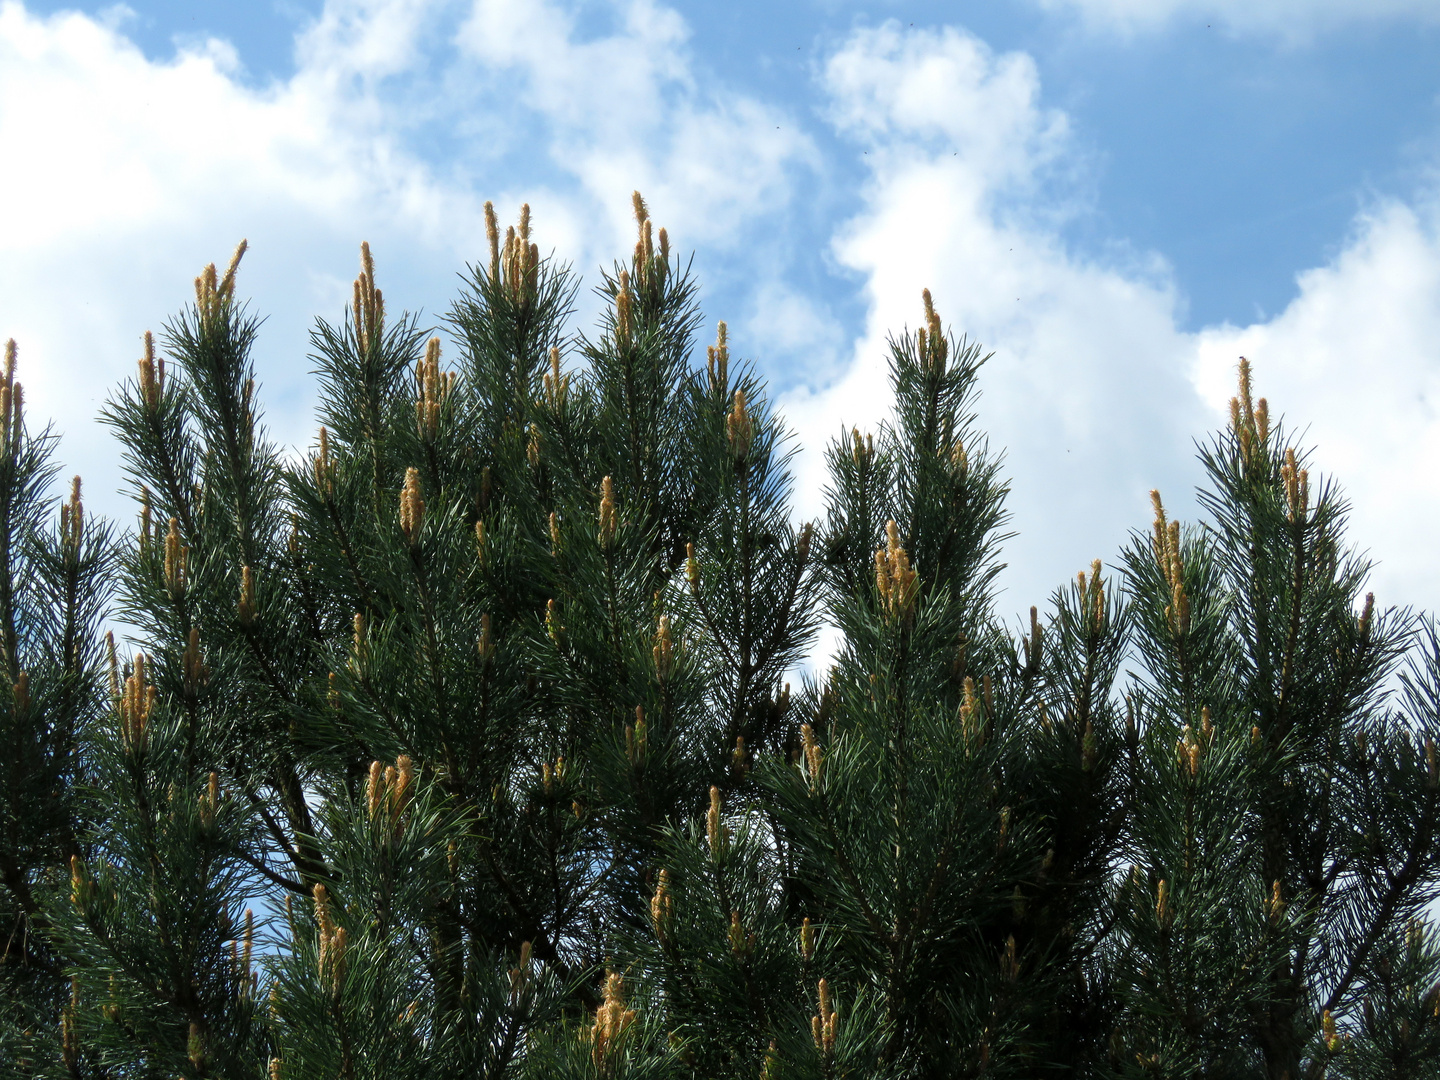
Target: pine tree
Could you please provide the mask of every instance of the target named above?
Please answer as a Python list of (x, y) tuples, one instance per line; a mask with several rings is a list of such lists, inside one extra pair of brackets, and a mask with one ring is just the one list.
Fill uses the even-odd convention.
[(1376, 610), (1373, 593), (1360, 598), (1370, 563), (1343, 544), (1348, 507), (1333, 482), (1311, 484), (1306, 462), (1281, 424), (1271, 424), (1266, 400), (1252, 401), (1249, 363), (1243, 359), (1229, 428), (1200, 451), (1211, 485), (1200, 493), (1209, 521), (1190, 532), (1168, 520), (1157, 492), (1153, 536), (1136, 538), (1124, 558), (1145, 674), (1135, 680), (1132, 702), (1146, 729), (1138, 778), (1134, 852), (1123, 962), (1132, 1021), (1117, 1028), (1117, 1042), (1142, 1070), (1279, 1077), (1435, 1075), (1437, 953), (1423, 909), (1436, 895), (1438, 641), (1433, 624), (1404, 609)]
[[(1229, 428), (1203, 447), (1205, 521), (1186, 528), (1157, 513), (1109, 571), (1097, 560), (1014, 628), (996, 610), (1007, 483), (976, 417), (983, 349), (948, 332), (925, 292), (922, 325), (891, 340), (892, 420), (831, 443), (824, 521), (793, 520), (790, 437), (752, 367), (733, 358), (725, 323), (697, 365), (698, 286), (637, 193), (635, 252), (600, 275), (595, 335), (570, 330), (580, 279), (532, 240), (529, 207), (503, 235), (488, 205), (489, 260), (468, 268), (444, 321), (456, 359), (415, 315), (388, 313), (368, 245), (345, 317), (317, 323), (310, 342), (321, 394), (315, 443), (290, 455), (265, 434), (251, 356), (260, 323), (236, 294), (243, 243), (223, 274), (212, 265), (105, 409), (138, 500), (138, 525), (122, 535), (83, 516), (78, 483), (52, 526), (53, 437), (27, 434), (11, 349), (0, 397), (0, 632), (11, 686), (0, 794), (0, 911), (6, 920), (0, 1058), (16, 1076), (338, 1078), (1143, 1076), (1368, 1078), (1440, 1075), (1440, 952), (1423, 908), (1435, 895), (1440, 636), (1426, 618), (1361, 599), (1369, 563), (1344, 545), (1345, 502), (1252, 395), (1245, 362)], [(811, 676), (801, 668), (825, 622), (838, 634), (831, 666)], [(101, 636), (107, 616), (135, 629), (129, 651)]]

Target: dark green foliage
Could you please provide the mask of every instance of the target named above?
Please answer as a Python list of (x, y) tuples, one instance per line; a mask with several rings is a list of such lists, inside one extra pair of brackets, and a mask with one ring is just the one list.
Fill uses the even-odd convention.
[(57, 940), (51, 897), (66, 882), (69, 860), (84, 851), (89, 818), (76, 790), (95, 774), (88, 747), (98, 715), (99, 627), (109, 600), (113, 559), (111, 529), (83, 517), (78, 477), (55, 522), (55, 504), (46, 493), (57, 469), (52, 463), (55, 441), (48, 429), (33, 435), (24, 422), (21, 385), (15, 381), (16, 347), (8, 341), (0, 397), (0, 662), (7, 691), (0, 694), (0, 743), (5, 758), (0, 770), (0, 993), (0, 1060), (22, 1068), (59, 1056), (58, 1012), (68, 996), (64, 952)]
[[(349, 310), (312, 333), (321, 426), (309, 451), (289, 457), (264, 434), (250, 356), (259, 325), (235, 296), (236, 266), (207, 270), (160, 342), (106, 407), (140, 504), (139, 529), (123, 538), (84, 520), (77, 489), (51, 530), (49, 434), (26, 435), (10, 372), (0, 395), (0, 651), (13, 692), (0, 698), (8, 761), (0, 776), (0, 910), (8, 937), (0, 969), (0, 1059), (9, 1075), (111, 1078), (585, 1078), (1342, 1077), (1440, 1076), (1440, 953), (1423, 909), (1436, 896), (1440, 638), (1429, 621), (1361, 599), (1368, 564), (1344, 545), (1345, 504), (1329, 481), (1315, 483), (1243, 373), (1230, 428), (1203, 447), (1205, 522), (1183, 528), (1163, 515), (1121, 555), (1119, 576), (1094, 561), (1015, 634), (994, 610), (1008, 487), (975, 417), (982, 349), (946, 332), (926, 292), (923, 327), (891, 340), (892, 419), (832, 443), (824, 523), (792, 520), (789, 437), (750, 366), (731, 359), (725, 327), (697, 365), (698, 287), (636, 195), (635, 254), (600, 277), (601, 319), (593, 337), (569, 330), (579, 278), (532, 243), (528, 207), (503, 238), (491, 212), (489, 261), (469, 268), (444, 321), (458, 354), (452, 369), (414, 316), (388, 316), (367, 246)], [(106, 651), (98, 634), (108, 609), (138, 631), (130, 657)], [(797, 673), (827, 623), (836, 647), (819, 678)]]
[[(73, 1027), (79, 1060), (100, 1076), (139, 1060), (151, 1076), (195, 1071), (203, 1075), (246, 1075), (269, 1044), (258, 1018), (262, 1001), (250, 967), (251, 916), (238, 903), (250, 873), (242, 853), (255, 845), (254, 815), (249, 807), (221, 793), (215, 773), (204, 779), (186, 766), (185, 721), (159, 704), (145, 717), (131, 698), (120, 733), (101, 728), (93, 744), (95, 819), (104, 825), (91, 838), (89, 858), (74, 860), (68, 897), (56, 906), (57, 935), (74, 972), (74, 1003), (65, 1021)], [(130, 689), (137, 691), (146, 673), (139, 665)]]

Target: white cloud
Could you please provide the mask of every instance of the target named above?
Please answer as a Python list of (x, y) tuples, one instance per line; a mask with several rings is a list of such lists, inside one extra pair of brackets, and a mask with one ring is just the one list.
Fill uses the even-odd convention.
[[(838, 368), (843, 357), (847, 359), (849, 342), (831, 310), (816, 298), (803, 294), (780, 277), (758, 282), (754, 292), (752, 309), (730, 329), (735, 354), (749, 359), (757, 349), (763, 350), (766, 368), (773, 383), (813, 385)], [(784, 371), (776, 370), (781, 363)]]
[(1130, 527), (1143, 526), (1148, 488), (1179, 485), (1189, 474), (1186, 449), (1202, 413), (1186, 381), (1184, 337), (1175, 329), (1175, 296), (1162, 265), (1117, 270), (1075, 258), (1045, 228), (1012, 208), (1038, 187), (1050, 165), (1070, 153), (1064, 116), (1041, 107), (1038, 76), (1028, 56), (995, 54), (976, 38), (956, 31), (903, 33), (894, 23), (854, 34), (824, 69), (837, 123), (857, 139), (871, 168), (862, 210), (837, 236), (834, 255), (842, 265), (863, 274), (870, 306), (865, 329), (846, 374), (817, 392), (795, 392), (783, 403), (806, 448), (798, 487), (819, 513), (820, 446), (848, 425), (870, 426), (889, 409), (885, 334), (919, 322), (921, 289), (928, 286), (945, 321), (996, 350), (981, 376), (980, 416), (996, 448), (1008, 447), (1006, 470), (1015, 483), (1010, 505), (1020, 536), (1008, 545), (1003, 612), (1022, 611), (1098, 556), (1110, 562)]
[(327, 3), (314, 23), (298, 36), (297, 49), (301, 82), (318, 82), (333, 87), (348, 79), (357, 79), (372, 85), (378, 80), (405, 72), (417, 62), (426, 17), (435, 5), (424, 0), (345, 0), (339, 3)]
[[(790, 170), (810, 151), (783, 112), (746, 97), (698, 91), (683, 21), (673, 10), (645, 0), (617, 0), (614, 31), (588, 37), (554, 4), (495, 0), (328, 0), (320, 16), (297, 38), (295, 75), (257, 89), (242, 83), (235, 49), (218, 39), (187, 43), (170, 60), (148, 60), (125, 34), (126, 19), (68, 13), (40, 18), (15, 0), (0, 1), (0, 139), (9, 163), (0, 173), (0, 200), (9, 210), (0, 238), (0, 337), (16, 337), (33, 417), (53, 417), (65, 436), (61, 456), (85, 473), (95, 508), (129, 514), (129, 505), (111, 494), (121, 481), (109, 435), (93, 419), (115, 382), (132, 371), (141, 331), (155, 328), (186, 300), (190, 280), (205, 261), (223, 261), (242, 235), (251, 240), (241, 284), (268, 318), (257, 352), (271, 428), (284, 442), (308, 441), (313, 390), (306, 333), (314, 314), (340, 315), (361, 238), (372, 241), (391, 306), (438, 308), (453, 292), (455, 270), (484, 255), (482, 203), (489, 196), (507, 217), (524, 198), (535, 204), (538, 236), (584, 270), (629, 248), (629, 190), (639, 185), (682, 244), (740, 236), (757, 209), (785, 204)], [(444, 156), (433, 145), (468, 147), (477, 123), (485, 128), (484, 153)]]
[(1431, 0), (1037, 0), (1042, 8), (1074, 11), (1092, 26), (1129, 33), (1152, 30), (1180, 21), (1213, 21), (1232, 31), (1261, 33), (1289, 40), (1302, 40), (1322, 31), (1332, 31), (1348, 24), (1401, 19), (1440, 24), (1440, 8)]
[(830, 115), (838, 130), (857, 136), (874, 151), (892, 153), (923, 151), (938, 154), (949, 151), (967, 177), (993, 195), (1005, 184), (1026, 184), (1043, 165), (1064, 149), (1067, 123), (1063, 113), (1039, 108), (1039, 76), (1032, 59), (1024, 53), (995, 54), (979, 38), (954, 28), (908, 34), (893, 20), (877, 28), (858, 32), (825, 65), (823, 80), (832, 102)]
[(375, 104), (361, 91), (327, 85), (330, 73), (364, 69), (373, 51), (367, 42), (322, 41), (319, 27), (308, 40), (330, 67), (307, 66), (289, 83), (255, 91), (239, 85), (234, 49), (216, 40), (184, 48), (170, 62), (150, 62), (117, 28), (74, 13), (38, 18), (16, 3), (0, 4), (0, 134), (11, 164), (0, 175), (0, 199), (12, 210), (0, 238), (0, 334), (18, 338), (32, 418), (53, 417), (65, 435), (61, 456), (88, 475), (93, 503), (117, 512), (124, 504), (112, 494), (120, 479), (113, 448), (93, 418), (116, 380), (132, 372), (140, 335), (185, 302), (190, 280), (206, 260), (224, 261), (242, 235), (253, 244), (241, 279), (272, 320), (262, 337), (259, 359), (273, 426), (286, 441), (307, 438), (309, 385), (305, 330), (314, 311), (337, 316), (360, 238), (377, 240), (383, 275), (388, 242), (403, 234), (414, 255), (439, 250), (453, 263), (456, 246), (484, 235), (471, 194), (442, 186), (385, 131)]
[(609, 259), (634, 237), (628, 202), (631, 190), (643, 190), (656, 219), (688, 243), (721, 249), (742, 243), (766, 217), (789, 202), (794, 167), (816, 165), (814, 148), (787, 111), (699, 78), (688, 47), (689, 28), (677, 11), (649, 0), (623, 0), (615, 5), (615, 30), (608, 34), (582, 39), (572, 13), (548, 1), (477, 0), (458, 40), (463, 50), (497, 72), (507, 87), (519, 85), (525, 105), (546, 119), (549, 133), (542, 140), (553, 167), (576, 178), (590, 199), (595, 220), (608, 222), (611, 234), (588, 237), (603, 247), (573, 255)]
[(1299, 275), (1299, 296), (1276, 318), (1244, 328), (1224, 326), (1207, 330), (1197, 338), (1194, 377), (1196, 389), (1219, 417), (1233, 391), (1234, 365), (1242, 354), (1255, 364), (1256, 393), (1266, 395), (1273, 411), (1304, 432), (1303, 445), (1314, 445), (1316, 466), (1339, 481), (1353, 505), (1351, 537), (1378, 562), (1373, 581), (1382, 604), (1413, 604), (1440, 611), (1440, 581), (1434, 573), (1435, 541), (1440, 531), (1440, 357), (1440, 205), (1432, 201), (1413, 206), (1389, 200), (1362, 214), (1346, 247), (1330, 264)]

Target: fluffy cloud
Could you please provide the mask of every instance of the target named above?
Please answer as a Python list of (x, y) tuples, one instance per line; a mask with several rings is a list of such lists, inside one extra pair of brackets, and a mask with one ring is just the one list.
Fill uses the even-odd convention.
[(1236, 32), (1258, 32), (1290, 39), (1302, 38), (1351, 23), (1403, 19), (1440, 24), (1440, 9), (1430, 0), (1037, 0), (1044, 9), (1077, 11), (1091, 25), (1128, 32), (1154, 29), (1178, 21), (1214, 20)]
[(1051, 169), (1071, 153), (1064, 116), (1041, 106), (1038, 73), (1026, 55), (997, 55), (977, 39), (957, 31), (912, 32), (893, 24), (858, 32), (830, 59), (823, 76), (835, 123), (855, 141), (870, 169), (863, 211), (843, 227), (834, 244), (835, 259), (863, 276), (870, 311), (845, 373), (830, 386), (790, 394), (784, 405), (804, 444), (799, 489), (817, 514), (823, 477), (818, 447), (850, 425), (872, 426), (888, 407), (885, 334), (919, 322), (921, 289), (928, 286), (945, 321), (996, 351), (982, 373), (980, 417), (996, 448), (1008, 448), (1006, 470), (1015, 483), (1010, 505), (1020, 535), (1008, 544), (1003, 611), (1023, 611), (1097, 556), (1110, 561), (1132, 527), (1146, 524), (1147, 491), (1157, 485), (1173, 490), (1181, 508), (1192, 479), (1187, 442), (1204, 417), (1187, 380), (1186, 341), (1175, 328), (1176, 297), (1162, 264), (1142, 261), (1107, 267), (1067, 253), (1045, 221), (1028, 211)]
[(61, 454), (91, 480), (92, 501), (109, 510), (123, 505), (112, 494), (120, 480), (108, 434), (93, 419), (115, 380), (131, 372), (142, 330), (155, 328), (186, 299), (189, 281), (205, 261), (224, 261), (242, 235), (253, 244), (242, 277), (272, 321), (262, 339), (260, 363), (274, 426), (286, 440), (302, 439), (302, 407), (310, 394), (305, 331), (311, 311), (339, 314), (359, 238), (377, 240), (384, 272), (387, 241), (404, 234), (414, 255), (442, 250), (453, 267), (453, 244), (482, 236), (472, 195), (441, 184), (387, 132), (373, 96), (337, 74), (396, 61), (369, 41), (324, 37), (324, 23), (306, 39), (310, 52), (326, 60), (305, 65), (290, 83), (253, 91), (241, 85), (234, 50), (215, 40), (183, 49), (169, 62), (151, 62), (116, 29), (71, 12), (42, 20), (10, 2), (0, 7), (0, 131), (11, 165), (0, 174), (0, 199), (12, 211), (0, 239), (0, 333), (17, 338), (33, 417), (53, 417), (65, 437)]
[(1206, 330), (1197, 338), (1193, 374), (1197, 391), (1219, 417), (1228, 400), (1236, 357), (1248, 356), (1256, 366), (1256, 388), (1300, 435), (1299, 444), (1315, 446), (1315, 465), (1341, 483), (1352, 505), (1352, 537), (1377, 563), (1374, 580), (1379, 600), (1440, 610), (1440, 582), (1434, 573), (1435, 541), (1440, 532), (1440, 360), (1440, 204), (1425, 200), (1415, 207), (1392, 201), (1378, 204), (1359, 218), (1349, 242), (1330, 264), (1299, 275), (1299, 296), (1275, 319), (1243, 328), (1224, 326)]
[(550, 2), (518, 3), (513, 0), (478, 0), (458, 37), (459, 46), (545, 121), (543, 148), (554, 170), (572, 175), (588, 195), (590, 220), (608, 225), (608, 235), (587, 236), (596, 249), (567, 254), (592, 261), (610, 257), (634, 236), (628, 196), (637, 188), (644, 192), (657, 219), (688, 243), (714, 249), (732, 247), (749, 237), (767, 209), (782, 207), (790, 197), (792, 168), (817, 164), (813, 148), (786, 111), (698, 78), (688, 49), (689, 27), (675, 10), (649, 0), (631, 0), (615, 5), (615, 31), (586, 39), (577, 32), (575, 13)]
[(92, 422), (114, 382), (132, 371), (140, 335), (185, 301), (189, 281), (205, 261), (223, 261), (241, 235), (252, 243), (241, 282), (268, 320), (257, 356), (272, 428), (287, 443), (307, 441), (311, 395), (306, 332), (313, 314), (340, 315), (362, 237), (377, 251), (381, 281), (396, 307), (444, 302), (464, 261), (484, 256), (482, 202), (489, 196), (508, 215), (525, 198), (535, 204), (539, 237), (584, 269), (629, 247), (629, 190), (642, 186), (661, 217), (689, 241), (717, 244), (765, 221), (757, 209), (786, 203), (791, 172), (811, 151), (782, 112), (737, 93), (702, 92), (692, 75), (685, 25), (673, 11), (646, 0), (616, 0), (613, 31), (587, 35), (554, 3), (492, 0), (332, 0), (296, 41), (296, 74), (258, 89), (246, 83), (233, 48), (216, 40), (187, 44), (163, 62), (147, 59), (118, 26), (73, 12), (42, 18), (9, 0), (0, 4), (0, 135), (9, 163), (0, 174), (0, 200), (10, 209), (0, 239), (0, 335), (17, 337), (32, 415), (54, 417), (65, 436), (61, 454), (87, 476), (96, 508), (119, 512), (119, 475), (108, 433)]

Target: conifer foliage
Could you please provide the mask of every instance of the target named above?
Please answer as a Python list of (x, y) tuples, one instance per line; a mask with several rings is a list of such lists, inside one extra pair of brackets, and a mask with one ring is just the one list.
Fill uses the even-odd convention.
[[(11, 344), (0, 389), (0, 650), (5, 767), (0, 770), (0, 1060), (7, 1075), (74, 1078), (513, 1078), (1366, 1077), (1440, 1076), (1440, 949), (1425, 911), (1440, 883), (1440, 634), (1429, 619), (1364, 594), (1368, 563), (1344, 541), (1347, 505), (1241, 375), (1229, 427), (1201, 446), (1203, 522), (1171, 522), (1161, 497), (1112, 570), (1096, 560), (1015, 628), (996, 609), (1007, 483), (976, 417), (982, 348), (947, 331), (926, 291), (921, 326), (891, 339), (892, 419), (832, 442), (823, 521), (794, 521), (789, 463), (795, 447), (751, 366), (732, 359), (725, 323), (698, 365), (698, 286), (636, 193), (634, 254), (599, 276), (599, 327), (570, 328), (580, 279), (533, 240), (528, 206), (504, 235), (487, 204), (488, 258), (467, 269), (440, 336), (387, 307), (368, 245), (343, 319), (317, 322), (310, 341), (321, 394), (315, 442), (292, 455), (265, 433), (251, 356), (260, 322), (236, 293), (243, 242), (223, 274), (212, 265), (104, 409), (137, 497), (137, 524), (123, 531), (85, 517), (78, 480), (56, 514), (52, 434), (27, 427)], [(836, 644), (826, 670), (800, 675), (824, 625)], [(110, 617), (134, 631), (126, 644), (104, 633)]]

